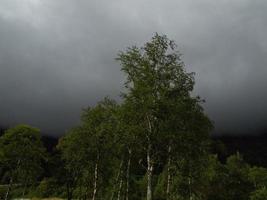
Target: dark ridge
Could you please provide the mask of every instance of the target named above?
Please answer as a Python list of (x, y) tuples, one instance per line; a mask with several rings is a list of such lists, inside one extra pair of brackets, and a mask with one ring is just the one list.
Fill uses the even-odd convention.
[[(211, 149), (212, 153), (218, 154), (219, 159), (224, 163), (227, 157), (238, 152), (243, 155), (245, 161), (252, 165), (267, 167), (267, 134), (263, 134), (261, 135), (242, 135), (238, 136), (234, 135), (230, 135), (212, 136), (213, 144)], [(53, 137), (49, 136), (43, 136), (42, 139), (44, 145), (48, 150), (49, 152), (53, 152), (58, 142), (58, 138)]]
[[(58, 142), (58, 138), (56, 137), (50, 136), (44, 135), (46, 134), (41, 134), (42, 136), (41, 138), (44, 146), (47, 150), (49, 153), (53, 152), (53, 151), (55, 148)], [(0, 124), (0, 135), (1, 137), (8, 128), (8, 126), (1, 126)]]
[(0, 135), (1, 137), (8, 128), (8, 126), (6, 126), (0, 125)]
[[(256, 135), (233, 135), (235, 134), (229, 135), (218, 135), (212, 136), (213, 144), (211, 149), (212, 153), (217, 154), (220, 160), (224, 163), (227, 157), (238, 152), (243, 155), (245, 161), (252, 165), (267, 167), (267, 133), (264, 134)], [(49, 136), (42, 134), (42, 139), (44, 146), (47, 150), (50, 153), (54, 152), (55, 148), (58, 143), (58, 137)], [(4, 134), (4, 132), (7, 128), (7, 126), (0, 126), (0, 136)]]
[(213, 152), (219, 153), (218, 154), (220, 159), (221, 159), (224, 163), (226, 158), (230, 155), (235, 154), (237, 151), (242, 154), (245, 161), (252, 165), (267, 167), (267, 134), (262, 134), (260, 135), (229, 135), (213, 136), (212, 138), (214, 142), (213, 148)]
[(60, 139), (55, 137), (44, 135), (42, 135), (42, 139), (41, 137), (44, 146), (50, 154), (51, 153), (55, 150), (57, 143), (58, 145), (58, 139)]

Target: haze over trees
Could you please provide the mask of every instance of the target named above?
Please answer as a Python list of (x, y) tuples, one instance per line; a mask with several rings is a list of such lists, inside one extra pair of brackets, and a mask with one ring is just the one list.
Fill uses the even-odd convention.
[(20, 125), (7, 130), (0, 138), (0, 173), (3, 185), (0, 189), (0, 199), (7, 199), (24, 196), (33, 197), (50, 197), (55, 196), (69, 199), (142, 200), (223, 200), (248, 199), (255, 200), (266, 199), (267, 169), (262, 167), (252, 167), (244, 161), (243, 157), (238, 153), (229, 157), (225, 163), (219, 161), (218, 156), (210, 153), (212, 143), (210, 136), (213, 125), (204, 112), (202, 105), (203, 101), (200, 97), (191, 95), (194, 88), (194, 73), (188, 73), (175, 44), (164, 35), (155, 34), (152, 39), (141, 47), (132, 46), (118, 54), (117, 60), (126, 76), (125, 89), (120, 104), (107, 97), (94, 106), (82, 110), (80, 125), (71, 129), (59, 141), (55, 150), (47, 156), (41, 142), (39, 130), (25, 125)]

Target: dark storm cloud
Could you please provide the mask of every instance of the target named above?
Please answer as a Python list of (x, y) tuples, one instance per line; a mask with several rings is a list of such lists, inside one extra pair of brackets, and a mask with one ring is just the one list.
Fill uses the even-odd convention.
[(267, 41), (266, 37), (267, 27), (267, 5), (266, 1), (230, 0), (217, 1), (207, 0), (195, 1), (191, 0), (143, 1), (114, 0), (110, 1), (98, 0), (87, 1), (83, 0), (1, 0), (0, 5), (0, 124), (28, 123), (39, 127), (45, 132), (52, 134), (60, 134), (66, 129), (76, 124), (79, 120), (81, 108), (94, 104), (106, 95), (117, 98), (122, 89), (123, 75), (120, 71), (120, 66), (114, 60), (118, 51), (132, 44), (140, 45), (151, 37), (154, 32), (166, 34), (177, 42), (181, 51), (188, 70), (196, 72), (196, 88), (195, 93), (206, 99), (205, 110), (215, 122), (216, 132), (224, 132), (241, 133), (256, 132), (266, 128), (265, 124), (267, 120), (265, 103), (267, 99), (266, 91), (267, 81)]

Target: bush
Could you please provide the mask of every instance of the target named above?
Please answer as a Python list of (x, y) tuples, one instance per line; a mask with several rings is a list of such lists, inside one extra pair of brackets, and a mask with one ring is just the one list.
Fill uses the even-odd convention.
[(53, 196), (57, 196), (60, 192), (58, 191), (60, 187), (58, 186), (57, 181), (53, 178), (46, 178), (42, 180), (39, 185), (36, 189), (35, 195), (38, 197), (45, 198)]
[(250, 200), (267, 200), (267, 190), (264, 186), (263, 188), (257, 190), (253, 192), (250, 196)]
[(0, 185), (0, 200), (4, 199), (7, 187), (2, 185)]

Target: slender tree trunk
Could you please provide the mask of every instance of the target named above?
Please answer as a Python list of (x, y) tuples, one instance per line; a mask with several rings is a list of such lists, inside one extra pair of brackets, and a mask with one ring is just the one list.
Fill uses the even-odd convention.
[(121, 176), (122, 167), (123, 165), (124, 159), (123, 157), (120, 163), (119, 169), (115, 182), (113, 189), (112, 194), (110, 199), (113, 200), (115, 194), (115, 190), (118, 182), (119, 181), (119, 177)]
[(121, 175), (120, 181), (118, 195), (117, 200), (120, 200), (122, 187), (123, 182), (123, 178)]
[(147, 200), (152, 200), (152, 181), (153, 169), (153, 165), (151, 157), (151, 144), (147, 145), (149, 146), (147, 152)]
[(192, 200), (193, 198), (192, 193), (191, 182), (191, 178), (189, 175), (188, 179), (189, 189), (189, 200)]
[[(13, 180), (12, 176), (13, 178), (13, 173), (11, 173), (11, 177), (9, 183), (8, 188), (5, 195), (5, 200), (8, 200), (9, 198), (10, 193), (12, 188)], [(17, 169), (21, 166), (20, 165), (21, 160), (20, 158), (17, 162), (17, 167), (16, 165)]]
[(132, 150), (130, 149), (128, 149), (128, 160), (127, 165), (126, 180), (126, 195), (125, 199), (128, 200), (129, 200), (129, 185), (130, 173), (131, 159)]
[(97, 155), (97, 159), (95, 164), (94, 179), (94, 186), (92, 200), (95, 200), (96, 198), (97, 188), (98, 190), (97, 186), (98, 178), (98, 171), (99, 157), (99, 152)]
[(22, 198), (24, 198), (26, 191), (26, 184), (23, 189)]
[(171, 168), (170, 170), (171, 166), (171, 154), (170, 156), (171, 150), (171, 146), (169, 143), (168, 150), (168, 158), (167, 171), (168, 175), (167, 176), (167, 185), (166, 194), (168, 200), (169, 198), (170, 192), (171, 176)]
[(152, 125), (150, 120), (148, 116), (149, 115), (147, 115), (148, 129), (148, 134), (146, 135), (147, 139), (147, 171), (147, 200), (152, 200), (152, 184), (153, 168), (153, 164), (151, 156), (152, 146), (151, 141), (151, 137), (150, 139), (152, 132)]
[(9, 195), (12, 187), (13, 182), (13, 178), (11, 176), (9, 183), (8, 188), (5, 195), (5, 200), (8, 200), (9, 199)]
[[(120, 200), (121, 196), (122, 187), (123, 183), (123, 176), (122, 175), (124, 174), (120, 173), (120, 180), (118, 194), (117, 200)], [(121, 172), (122, 165), (120, 166), (120, 170)]]
[(67, 187), (67, 200), (71, 200), (72, 198), (72, 193), (70, 188), (70, 184), (68, 182)]
[(24, 198), (26, 191), (28, 182), (27, 180), (25, 184), (24, 184), (22, 196)]

